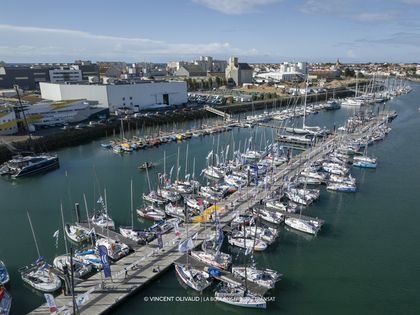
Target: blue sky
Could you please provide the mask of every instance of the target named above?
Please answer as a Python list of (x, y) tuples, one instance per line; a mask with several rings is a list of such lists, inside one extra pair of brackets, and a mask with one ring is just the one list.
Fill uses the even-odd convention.
[(188, 60), (205, 54), (224, 59), (231, 55), (239, 56), (240, 60), (249, 62), (316, 61), (334, 61), (338, 58), (345, 62), (420, 62), (420, 0), (164, 0), (142, 1), (128, 0), (110, 1), (88, 0), (56, 1), (48, 0), (32, 1), (34, 0), (3, 1), (0, 25), (0, 59), (9, 62), (70, 62), (76, 59), (102, 60), (145, 61), (164, 62), (174, 60)]

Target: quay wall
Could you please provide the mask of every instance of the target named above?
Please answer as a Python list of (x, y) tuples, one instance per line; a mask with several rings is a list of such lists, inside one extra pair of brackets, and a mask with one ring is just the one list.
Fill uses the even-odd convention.
[[(50, 152), (61, 148), (83, 144), (99, 138), (115, 135), (120, 133), (120, 121), (114, 121), (114, 122), (81, 129), (71, 129), (65, 130), (57, 129), (49, 134), (41, 136), (33, 136), (31, 141), (25, 136), (6, 137), (6, 136), (0, 138), (0, 164), (10, 159), (17, 152), (12, 152), (9, 146), (3, 142), (7, 142), (19, 151)], [(146, 127), (162, 125), (170, 123), (176, 123), (198, 119), (205, 119), (216, 116), (203, 109), (199, 110), (186, 112), (175, 112), (169, 116), (159, 116), (134, 118), (124, 121), (124, 130), (131, 130)], [(254, 110), (278, 108), (290, 105), (295, 102), (299, 103), (303, 96), (292, 96), (263, 100), (245, 103), (240, 103), (218, 106), (216, 108), (229, 113), (234, 114)], [(326, 97), (326, 93), (321, 93), (314, 95), (308, 95), (307, 103), (325, 101)], [(354, 92), (344, 89), (335, 91), (335, 97), (345, 97), (354, 95)], [(327, 93), (332, 96), (332, 90)]]

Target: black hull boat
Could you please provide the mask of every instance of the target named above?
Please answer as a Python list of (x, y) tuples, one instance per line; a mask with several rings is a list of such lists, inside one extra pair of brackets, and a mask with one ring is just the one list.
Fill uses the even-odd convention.
[(45, 172), (59, 167), (59, 160), (57, 155), (43, 154), (38, 155), (22, 156), (17, 156), (10, 160), (4, 163), (0, 167), (0, 175), (4, 176), (8, 176), (14, 179), (30, 176)]

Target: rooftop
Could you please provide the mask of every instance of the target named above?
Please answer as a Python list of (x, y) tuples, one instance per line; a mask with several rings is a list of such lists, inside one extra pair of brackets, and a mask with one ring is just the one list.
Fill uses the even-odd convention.
[(98, 86), (119, 85), (130, 85), (143, 84), (162, 83), (181, 82), (185, 82), (181, 80), (114, 80), (113, 82), (109, 83), (102, 83), (98, 82), (94, 83), (90, 83), (86, 81), (79, 81), (60, 83), (44, 82), (40, 82), (41, 84), (62, 85), (93, 85)]

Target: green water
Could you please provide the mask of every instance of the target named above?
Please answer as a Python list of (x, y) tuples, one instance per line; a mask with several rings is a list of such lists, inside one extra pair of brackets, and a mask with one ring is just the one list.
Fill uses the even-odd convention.
[[(258, 265), (278, 270), (284, 274), (284, 278), (270, 295), (275, 298), (265, 311), (237, 308), (212, 302), (145, 302), (143, 297), (195, 297), (199, 295), (181, 287), (173, 270), (168, 272), (115, 310), (115, 314), (190, 314), (194, 313), (209, 314), (239, 313), (244, 314), (264, 313), (271, 314), (419, 314), (420, 270), (419, 266), (420, 230), (417, 225), (420, 220), (419, 206), (420, 150), (419, 142), (420, 136), (419, 85), (413, 92), (390, 101), (386, 106), (398, 111), (399, 116), (390, 126), (394, 129), (385, 140), (370, 147), (369, 152), (380, 158), (377, 170), (352, 170), (358, 181), (358, 192), (354, 194), (327, 193), (323, 187), (320, 201), (309, 208), (306, 213), (326, 219), (326, 225), (319, 237), (311, 238), (282, 229), (278, 241), (265, 252), (254, 255)], [(186, 147), (189, 143), (189, 173), (191, 173), (193, 158), (196, 157), (196, 176), (200, 174), (208, 151), (216, 147), (218, 135), (212, 137), (194, 138), (186, 142), (167, 144), (120, 157), (99, 147), (102, 140), (58, 151), (62, 168), (45, 175), (17, 181), (0, 181), (0, 227), (1, 235), (0, 258), (6, 262), (12, 278), (10, 289), (14, 299), (13, 314), (24, 314), (44, 302), (43, 296), (23, 285), (16, 269), (32, 262), (37, 256), (25, 212), (30, 212), (42, 254), (51, 262), (54, 255), (64, 252), (62, 239), (57, 250), (52, 235), (60, 226), (59, 202), (64, 204), (66, 221), (75, 221), (73, 204), (78, 201), (84, 210), (82, 195), (86, 193), (89, 207), (93, 207), (100, 191), (106, 188), (110, 213), (118, 225), (129, 224), (130, 178), (134, 180), (135, 206), (141, 205), (140, 195), (148, 190), (146, 175), (136, 170), (137, 165), (147, 160), (159, 164), (150, 174), (152, 184), (158, 172), (163, 172), (163, 156), (165, 150), (167, 172), (175, 162), (178, 148), (181, 152), (180, 175), (184, 176)], [(325, 112), (310, 117), (307, 123), (331, 127), (342, 122), (353, 112), (349, 108), (331, 112)], [(252, 135), (256, 129), (236, 129), (220, 134), (220, 147), (235, 141), (236, 146)], [(262, 133), (266, 139), (271, 139), (272, 131), (268, 129), (257, 130), (256, 143), (258, 148)], [(137, 227), (145, 227), (151, 223), (136, 221)], [(202, 297), (212, 297), (211, 289)], [(226, 251), (236, 254), (229, 246)]]

